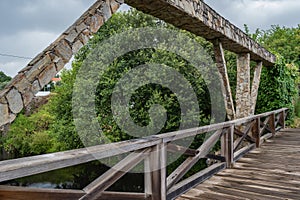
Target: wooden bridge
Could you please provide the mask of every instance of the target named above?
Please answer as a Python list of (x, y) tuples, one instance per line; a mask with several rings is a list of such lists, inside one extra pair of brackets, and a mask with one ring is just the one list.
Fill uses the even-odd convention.
[(217, 174), (208, 180), (192, 189), (188, 192), (180, 197), (179, 200), (214, 199), (225, 199), (240, 200), (245, 199), (266, 200), (266, 199), (275, 200), (288, 199), (293, 200), (300, 199), (300, 141), (300, 129), (286, 129), (280, 131), (275, 137), (268, 140), (262, 145), (260, 149), (255, 149), (235, 163), (233, 168), (225, 170)]
[[(154, 200), (177, 199), (299, 199), (300, 176), (299, 171), (299, 137), (298, 130), (285, 130), (286, 108), (258, 115), (254, 114), (262, 65), (272, 68), (277, 58), (250, 38), (238, 28), (222, 17), (201, 0), (125, 0), (126, 3), (144, 12), (155, 16), (170, 23), (179, 28), (187, 30), (208, 40), (213, 43), (217, 68), (223, 84), (221, 88), (227, 113), (228, 122), (169, 133), (139, 139), (69, 151), (11, 160), (0, 162), (0, 182), (6, 181), (89, 162), (95, 160), (118, 156), (124, 158), (100, 177), (81, 190), (61, 190), (0, 186), (0, 199), (47, 199), (51, 200), (66, 199), (149, 199)], [(124, 1), (120, 0), (97, 0), (95, 4), (85, 13), (55, 41), (25, 67), (0, 94), (0, 127), (13, 122), (19, 112), (32, 101), (34, 94), (46, 85), (64, 66), (79, 49), (88, 42), (89, 38), (105, 23)], [(109, 187), (140, 163), (144, 163), (144, 171), (145, 189), (143, 193), (118, 192), (106, 191)], [(234, 104), (229, 82), (223, 48), (233, 52), (237, 54), (237, 84), (236, 99)], [(213, 133), (198, 149), (187, 149), (181, 146), (175, 145), (171, 142), (206, 133)], [(169, 153), (183, 153), (187, 158), (172, 172), (168, 175), (166, 171)], [(199, 160), (206, 158), (212, 160), (213, 164), (189, 177), (184, 176)], [(254, 70), (253, 81), (250, 85), (250, 61), (255, 61), (257, 65)], [(212, 147), (221, 142), (221, 152), (211, 152)]]
[[(299, 130), (284, 130), (278, 134), (279, 129), (285, 128), (286, 108), (275, 111), (222, 123), (186, 130), (157, 135), (139, 139), (69, 151), (4, 161), (0, 162), (0, 182), (85, 163), (94, 160), (123, 155), (122, 160), (82, 190), (39, 189), (3, 186), (0, 187), (0, 199), (6, 199), (82, 199), (150, 199), (154, 200), (173, 199), (180, 197), (179, 199), (217, 199), (221, 197), (229, 199), (299, 199), (300, 176), (299, 159)], [(110, 192), (106, 190), (140, 162), (144, 162), (144, 171), (145, 189), (144, 193)], [(214, 132), (198, 149), (187, 149), (170, 142), (206, 133)], [(168, 160), (167, 153), (181, 152), (188, 157), (171, 173), (167, 174), (166, 169)], [(182, 177), (202, 158), (214, 159), (215, 163), (187, 178)], [(221, 144), (221, 152), (217, 154), (210, 151), (219, 140)], [(261, 149), (252, 150), (262, 145)], [(199, 184), (208, 179), (210, 179), (202, 184)], [(249, 151), (251, 153), (244, 157)], [(244, 127), (242, 132), (240, 127)]]

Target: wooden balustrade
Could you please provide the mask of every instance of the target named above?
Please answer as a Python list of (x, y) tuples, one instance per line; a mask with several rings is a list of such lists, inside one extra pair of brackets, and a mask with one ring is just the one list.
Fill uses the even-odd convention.
[[(138, 139), (68, 151), (36, 156), (4, 161), (0, 162), (0, 182), (41, 173), (67, 167), (89, 162), (93, 160), (107, 158), (128, 153), (126, 157), (105, 173), (82, 190), (65, 190), (43, 189), (24, 188), (3, 186), (0, 187), (0, 199), (72, 199), (144, 199), (157, 200), (174, 199), (198, 184), (204, 181), (225, 168), (229, 168), (244, 155), (256, 147), (258, 147), (267, 139), (275, 135), (278, 130), (285, 127), (285, 120), (288, 109), (284, 108), (275, 111), (217, 124), (158, 135)], [(141, 162), (144, 162), (145, 180), (145, 189), (144, 193), (110, 192), (106, 190), (133, 168)], [(187, 148), (176, 145), (170, 142), (202, 134), (206, 134), (208, 132), (214, 132), (201, 146), (196, 149)], [(183, 154), (188, 157), (171, 173), (167, 176), (166, 168), (168, 159), (167, 153), (178, 152)], [(215, 159), (215, 164), (208, 167), (185, 179), (183, 177), (199, 160), (205, 158)], [(215, 155), (210, 153), (211, 150), (219, 140), (221, 143), (221, 152)]]

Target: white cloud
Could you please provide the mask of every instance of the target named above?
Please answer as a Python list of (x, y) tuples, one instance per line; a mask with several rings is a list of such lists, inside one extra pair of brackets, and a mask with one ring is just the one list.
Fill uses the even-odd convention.
[[(0, 53), (24, 56), (27, 57), (34, 57), (48, 46), (52, 42), (65, 30), (71, 25), (80, 17), (82, 13), (86, 11), (96, 0), (52, 0), (48, 1), (44, 0), (22, 0), (16, 1), (4, 0), (0, 0), (0, 25), (5, 28), (1, 29), (0, 34)], [(0, 56), (0, 70), (11, 76), (15, 76), (23, 67), (25, 67), (30, 60), (7, 57)], [(127, 10), (130, 8), (126, 5), (122, 5), (120, 10)], [(66, 66), (70, 69), (70, 63)]]
[[(37, 31), (20, 31), (13, 35), (9, 35), (0, 38), (0, 52), (3, 53), (13, 55), (19, 55), (27, 57), (34, 57), (44, 49), (53, 41), (57, 38), (58, 34), (49, 32)], [(11, 76), (16, 75), (19, 70), (25, 67), (30, 60), (10, 57), (6, 57), (0, 56), (0, 70)]]
[[(34, 57), (48, 46), (52, 42), (65, 30), (71, 25), (80, 17), (82, 13), (86, 11), (96, 0), (53, 0), (49, 1), (39, 0), (20, 0), (18, 1), (2, 0), (0, 2), (0, 26), (2, 27), (0, 33), (0, 53), (7, 54), (18, 55), (28, 57)], [(16, 75), (19, 70), (26, 66), (26, 65), (30, 60), (7, 57), (0, 56), (0, 69), (9, 75), (12, 76)]]
[(25, 30), (27, 31), (22, 31), (15, 33), (17, 34), (9, 35), (0, 38), (0, 44), (1, 42), (0, 50), (1, 52), (5, 52), (9, 54), (16, 54), (23, 55), (27, 57), (34, 57), (35, 55), (36, 54), (40, 52), (50, 44), (59, 34), (57, 33), (48, 32), (40, 31), (32, 30), (34, 31), (29, 31)]
[(0, 71), (6, 72), (4, 73), (9, 76), (14, 77), (19, 70), (28, 63), (29, 62), (25, 60), (22, 60), (18, 61), (8, 61), (4, 62), (0, 61)]
[[(16, 1), (6, 0), (0, 0), (0, 24), (1, 28), (0, 35), (0, 53), (13, 54), (29, 57), (33, 57), (39, 53), (55, 40), (57, 36), (63, 32), (68, 27), (89, 7), (97, 0), (20, 0)], [(243, 24), (248, 24), (252, 32), (257, 28), (266, 29), (271, 25), (276, 24), (288, 26), (297, 26), (300, 18), (300, 0), (204, 0), (223, 16), (228, 19), (234, 24), (243, 29)], [(0, 56), (0, 69), (9, 75), (13, 76), (29, 62), (29, 60), (10, 58)], [(122, 6), (120, 10), (127, 10), (129, 6)]]
[(230, 20), (234, 24), (243, 29), (243, 24), (247, 24), (250, 28), (251, 31), (253, 31), (257, 28), (264, 29), (268, 29), (272, 25), (278, 25), (290, 27), (296, 27), (300, 23), (299, 19), (300, 19), (300, 0), (221, 0), (206, 0), (205, 2), (218, 12), (224, 17)]

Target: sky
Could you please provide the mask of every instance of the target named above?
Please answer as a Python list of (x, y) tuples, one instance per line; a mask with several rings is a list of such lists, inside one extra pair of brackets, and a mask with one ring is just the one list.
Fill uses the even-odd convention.
[[(13, 77), (31, 60), (27, 58), (33, 58), (44, 49), (52, 42), (78, 18), (86, 10), (96, 1), (94, 0), (0, 0), (0, 70)], [(251, 31), (255, 31), (256, 28), (267, 29), (272, 25), (277, 24), (288, 27), (296, 27), (300, 22), (300, 0), (206, 0), (204, 1), (223, 16), (242, 29), (244, 24), (248, 25)], [(14, 55), (26, 58), (27, 59), (2, 56), (4, 54)], [(121, 10), (128, 9), (128, 6), (123, 6)]]

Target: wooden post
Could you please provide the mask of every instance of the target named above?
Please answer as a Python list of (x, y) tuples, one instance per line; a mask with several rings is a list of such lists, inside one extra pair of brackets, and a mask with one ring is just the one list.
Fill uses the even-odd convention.
[(166, 144), (160, 144), (155, 146), (150, 154), (149, 159), (148, 157), (145, 161), (145, 193), (151, 195), (151, 200), (166, 200), (167, 191), (166, 190), (166, 164), (167, 160), (166, 159), (166, 155), (167, 149)]
[(273, 136), (275, 136), (276, 132), (275, 121), (275, 113), (272, 113), (270, 116), (269, 122), (269, 126), (271, 130)]
[(152, 194), (153, 193), (152, 190), (152, 179), (151, 177), (152, 173), (151, 175), (150, 155), (144, 159), (144, 193), (148, 195), (148, 194)]
[(286, 126), (285, 121), (285, 110), (283, 110), (280, 114), (280, 122), (282, 129), (285, 129), (285, 124)]
[(256, 121), (254, 126), (253, 127), (252, 132), (255, 139), (257, 149), (258, 148), (259, 148), (261, 144), (260, 139), (261, 135), (260, 134), (260, 119), (259, 117), (255, 119)]
[(234, 163), (233, 162), (234, 156), (233, 147), (234, 149), (233, 138), (234, 130), (234, 126), (231, 126), (225, 134), (224, 133), (221, 139), (221, 154), (226, 160), (226, 164), (227, 168), (232, 168)]
[(214, 51), (215, 55), (216, 63), (222, 83), (221, 88), (222, 86), (222, 92), (226, 110), (228, 120), (234, 120), (235, 118), (235, 111), (234, 106), (230, 84), (228, 76), (226, 64), (223, 47), (222, 48), (222, 44), (219, 40), (216, 40), (212, 43), (214, 43)]

